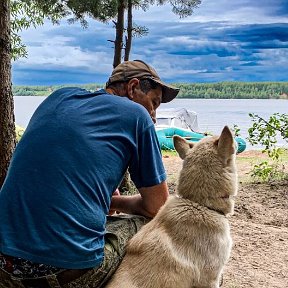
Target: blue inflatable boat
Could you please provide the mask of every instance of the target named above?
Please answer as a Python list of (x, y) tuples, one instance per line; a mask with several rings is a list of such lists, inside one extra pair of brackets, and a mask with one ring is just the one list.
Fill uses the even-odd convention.
[[(162, 150), (174, 150), (173, 137), (174, 135), (178, 135), (192, 142), (196, 142), (209, 135), (199, 132), (199, 128), (198, 124), (197, 113), (193, 111), (190, 111), (184, 108), (168, 108), (166, 109), (158, 109), (157, 114), (157, 120), (155, 125), (156, 131), (160, 145)], [(245, 140), (239, 137), (235, 137), (238, 147), (237, 153), (243, 152), (246, 148), (246, 144)]]
[[(193, 142), (197, 142), (208, 135), (204, 135), (206, 134), (190, 131), (188, 131), (180, 128), (170, 127), (168, 128), (156, 129), (158, 140), (162, 150), (174, 150), (173, 137), (174, 135), (178, 135), (184, 138), (188, 141)], [(235, 141), (237, 142), (238, 150), (237, 148), (237, 153), (239, 153), (243, 152), (246, 148), (246, 144), (245, 140), (240, 137), (235, 137)]]

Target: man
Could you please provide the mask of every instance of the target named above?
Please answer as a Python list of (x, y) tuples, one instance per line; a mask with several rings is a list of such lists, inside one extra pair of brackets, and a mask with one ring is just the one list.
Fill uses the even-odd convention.
[[(79, 88), (65, 88), (55, 91), (38, 107), (14, 153), (6, 179), (0, 193), (0, 287), (101, 287), (115, 270), (123, 255), (125, 244), (149, 218), (153, 217), (164, 203), (168, 196), (165, 172), (153, 122), (156, 118), (156, 110), (161, 102), (168, 102), (176, 97), (179, 90), (162, 82), (154, 69), (141, 60), (123, 62), (113, 70), (105, 89), (92, 93)], [(140, 193), (133, 196), (112, 196), (128, 167), (132, 179)], [(120, 217), (107, 217), (109, 210), (144, 216)]]

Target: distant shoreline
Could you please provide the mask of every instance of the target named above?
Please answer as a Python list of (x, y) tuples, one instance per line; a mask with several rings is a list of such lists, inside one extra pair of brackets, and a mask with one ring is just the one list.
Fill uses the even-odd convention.
[[(281, 99), (288, 100), (288, 82), (221, 82), (217, 83), (173, 83), (171, 84), (181, 89), (176, 99)], [(19, 86), (17, 85), (13, 86), (13, 96), (47, 96), (56, 90), (65, 87), (79, 87), (90, 91), (94, 91), (104, 87), (104, 84), (67, 84), (63, 85), (37, 86)]]

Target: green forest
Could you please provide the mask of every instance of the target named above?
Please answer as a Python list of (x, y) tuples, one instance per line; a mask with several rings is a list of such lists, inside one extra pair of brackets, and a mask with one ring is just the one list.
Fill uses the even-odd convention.
[[(180, 92), (177, 98), (202, 98), (239, 99), (288, 99), (288, 82), (221, 82), (217, 83), (172, 83), (172, 85), (180, 88)], [(77, 86), (86, 89), (90, 91), (94, 91), (104, 86), (104, 84), (94, 84), (74, 85), (68, 84), (70, 85), (41, 86), (13, 86), (13, 96), (47, 96), (57, 89), (68, 86)]]

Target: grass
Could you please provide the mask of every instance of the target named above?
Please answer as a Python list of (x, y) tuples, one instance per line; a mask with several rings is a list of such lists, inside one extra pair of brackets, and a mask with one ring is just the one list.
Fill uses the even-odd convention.
[(278, 160), (273, 160), (269, 157), (267, 153), (261, 153), (261, 151), (251, 151), (251, 153), (247, 153), (242, 155), (238, 155), (237, 160), (237, 166), (241, 169), (247, 169), (246, 173), (239, 177), (242, 182), (259, 183), (271, 183), (276, 181), (280, 181), (288, 179), (288, 165), (287, 167), (288, 159), (288, 149), (281, 149), (280, 156)]
[(177, 154), (176, 150), (160, 150), (162, 151), (162, 155), (163, 157), (178, 156), (178, 152)]
[(288, 149), (286, 149), (282, 148), (281, 151), (282, 152), (281, 157), (283, 160), (283, 161), (287, 161), (288, 163)]

